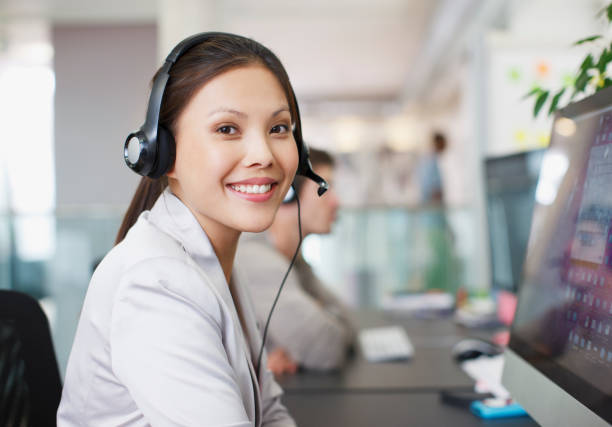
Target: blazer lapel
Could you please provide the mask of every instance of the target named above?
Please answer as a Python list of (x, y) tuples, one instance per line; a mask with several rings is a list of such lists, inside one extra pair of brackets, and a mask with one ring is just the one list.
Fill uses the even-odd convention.
[[(253, 340), (257, 340), (259, 336), (257, 330), (252, 330), (257, 325), (250, 305), (244, 298), (242, 287), (238, 282), (236, 288), (235, 303), (217, 257), (207, 236), (191, 212), (170, 190), (166, 189), (151, 210), (152, 219), (165, 231), (181, 242), (185, 251), (190, 255), (191, 259), (203, 277), (212, 287), (223, 302), (226, 310), (230, 312), (235, 334), (242, 337), (242, 351), (246, 359), (250, 374), (254, 392), (255, 425), (260, 427), (262, 418), (261, 407), (261, 392), (252, 359), (257, 356), (257, 349), (254, 353)], [(240, 319), (236, 310), (236, 303), (240, 305), (245, 321), (246, 334), (242, 328)], [(236, 276), (235, 269), (232, 274)]]
[(259, 381), (261, 370), (257, 371), (254, 365), (257, 361), (259, 350), (258, 344), (261, 342), (256, 320), (253, 313), (249, 298), (242, 284), (242, 280), (236, 268), (232, 273), (233, 290), (234, 298), (241, 311), (244, 322), (243, 323), (244, 331), (241, 330), (243, 341), (247, 355), (247, 361), (252, 379), (255, 392), (256, 427), (260, 425), (262, 418), (262, 404), (261, 389)]

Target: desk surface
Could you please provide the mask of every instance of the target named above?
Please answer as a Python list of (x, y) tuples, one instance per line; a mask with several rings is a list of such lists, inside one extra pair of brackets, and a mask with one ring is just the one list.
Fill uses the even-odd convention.
[(420, 319), (391, 317), (382, 312), (355, 312), (354, 321), (357, 328), (384, 326), (395, 324), (404, 326), (415, 348), (415, 355), (408, 362), (372, 363), (364, 359), (358, 348), (354, 356), (340, 371), (329, 373), (303, 372), (293, 375), (278, 377), (278, 381), (287, 394), (318, 391), (338, 392), (350, 390), (360, 391), (424, 392), (446, 389), (472, 389), (473, 382), (451, 358), (450, 349), (457, 342), (466, 337), (469, 332), (453, 324), (452, 319)]
[(396, 324), (405, 328), (415, 348), (415, 356), (409, 362), (381, 363), (368, 363), (359, 351), (340, 371), (332, 373), (301, 372), (295, 375), (277, 378), (285, 392), (283, 401), (300, 427), (321, 426), (418, 426), (537, 426), (530, 417), (489, 421), (484, 421), (471, 414), (469, 410), (441, 403), (439, 391), (444, 390), (473, 390), (473, 382), (451, 358), (450, 350), (455, 343), (469, 336), (487, 337), (487, 333), (480, 333), (456, 326), (451, 319), (420, 319), (393, 317), (382, 312), (357, 312), (353, 320), (358, 329)]
[(390, 427), (401, 426), (438, 427), (442, 426), (465, 427), (481, 426), (494, 427), (525, 427), (538, 426), (530, 417), (485, 421), (478, 418), (467, 409), (446, 405), (440, 402), (438, 393), (374, 393), (366, 392), (349, 394), (341, 393), (326, 393), (287, 395), (283, 397), (283, 402), (300, 427), (315, 427), (338, 426), (364, 427), (381, 426)]

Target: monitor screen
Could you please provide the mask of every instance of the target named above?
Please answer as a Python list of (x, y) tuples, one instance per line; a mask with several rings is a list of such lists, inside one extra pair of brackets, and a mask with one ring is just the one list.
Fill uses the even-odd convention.
[[(608, 422), (612, 422), (612, 91), (606, 90), (558, 112), (553, 125), (551, 144), (544, 157), (535, 196), (536, 203), (520, 289), (518, 306), (511, 333), (509, 349), (590, 411)], [(564, 411), (562, 405), (551, 408), (550, 400), (546, 411)]]
[(516, 292), (522, 271), (529, 234), (534, 204), (535, 193), (542, 160), (545, 150), (542, 149), (497, 157), (490, 157), (485, 160), (485, 173), (487, 216), (491, 263), (491, 284), (493, 289)]

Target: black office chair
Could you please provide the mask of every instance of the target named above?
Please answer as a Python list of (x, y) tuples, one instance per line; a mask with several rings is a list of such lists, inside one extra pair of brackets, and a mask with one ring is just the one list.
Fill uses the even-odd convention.
[(16, 291), (0, 290), (0, 426), (56, 426), (56, 414), (61, 396), (62, 385), (51, 337), (48, 321), (44, 313), (35, 299), (25, 294)]

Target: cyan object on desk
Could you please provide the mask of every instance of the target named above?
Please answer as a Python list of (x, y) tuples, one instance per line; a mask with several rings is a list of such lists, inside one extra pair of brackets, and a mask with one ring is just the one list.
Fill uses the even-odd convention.
[(508, 418), (515, 417), (528, 416), (527, 412), (517, 403), (512, 403), (502, 406), (490, 406), (486, 404), (485, 401), (477, 400), (470, 405), (470, 411), (480, 418), (487, 419)]

